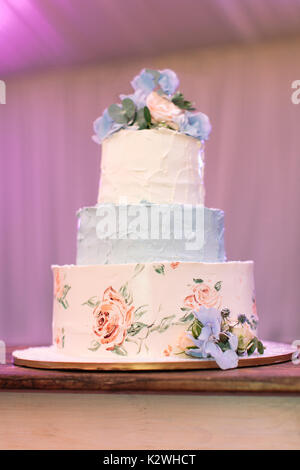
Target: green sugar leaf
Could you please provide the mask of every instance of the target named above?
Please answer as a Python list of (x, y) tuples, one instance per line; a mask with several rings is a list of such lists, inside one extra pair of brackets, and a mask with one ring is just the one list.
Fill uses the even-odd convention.
[(188, 110), (190, 111), (195, 110), (192, 103), (189, 101), (184, 99), (184, 97), (182, 93), (180, 92), (176, 92), (173, 97), (172, 100), (172, 101), (175, 105), (181, 109)]
[(203, 283), (203, 279), (198, 278), (194, 278), (193, 281), (196, 283)]
[(142, 109), (138, 110), (136, 118), (136, 121), (139, 127), (139, 130), (147, 129), (148, 127), (144, 114), (144, 108), (140, 108)]
[(258, 345), (258, 341), (256, 337), (254, 337), (247, 347), (247, 352), (248, 356), (252, 355), (255, 351)]
[(202, 330), (202, 325), (199, 321), (198, 319), (195, 319), (192, 325), (191, 332), (192, 330), (192, 334), (196, 340), (197, 339), (200, 335)]
[(125, 113), (125, 112), (120, 106), (116, 104), (109, 105), (108, 112), (110, 116), (116, 123), (121, 124), (125, 124), (128, 122), (128, 118)]
[(257, 349), (259, 354), (263, 354), (265, 349), (265, 347), (261, 341), (258, 341), (257, 345)]
[(128, 118), (129, 121), (135, 120), (134, 119), (136, 112), (136, 107), (133, 101), (129, 98), (124, 98), (126, 99), (122, 100), (122, 106), (125, 113)]
[(149, 126), (151, 123), (151, 116), (149, 108), (146, 105), (144, 108), (144, 114), (145, 120)]

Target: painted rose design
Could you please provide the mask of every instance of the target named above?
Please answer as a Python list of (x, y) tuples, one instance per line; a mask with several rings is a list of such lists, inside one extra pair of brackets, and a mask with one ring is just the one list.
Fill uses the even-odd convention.
[(204, 282), (202, 282), (193, 287), (193, 294), (188, 296), (184, 300), (184, 306), (188, 308), (195, 309), (199, 308), (199, 306), (203, 306), (207, 308), (211, 308), (213, 307), (218, 309), (221, 305), (221, 296), (219, 292), (220, 288), (217, 282), (214, 286)]
[(64, 288), (63, 280), (59, 270), (57, 269), (55, 269), (55, 274), (54, 291), (54, 295), (57, 299), (58, 298), (62, 297)]
[(68, 293), (71, 288), (71, 286), (65, 283), (65, 279), (66, 275), (62, 273), (59, 269), (55, 269), (54, 274), (54, 296), (59, 303), (66, 309), (70, 306), (66, 297)]
[(179, 266), (180, 262), (171, 262), (170, 265), (173, 270), (174, 270)]
[(57, 348), (62, 349), (64, 348), (64, 343), (65, 339), (64, 328), (57, 328), (54, 337), (54, 344), (56, 344)]
[(102, 301), (100, 303), (93, 311), (94, 321), (93, 330), (99, 341), (108, 350), (113, 350), (115, 346), (119, 346), (123, 343), (127, 333), (127, 329), (132, 325), (134, 306), (129, 307), (126, 303), (122, 295), (111, 287), (109, 287), (104, 292)]

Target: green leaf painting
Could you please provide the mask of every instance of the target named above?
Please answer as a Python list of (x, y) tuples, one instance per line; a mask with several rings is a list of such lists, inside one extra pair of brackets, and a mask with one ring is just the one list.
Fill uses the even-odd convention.
[(157, 272), (159, 274), (163, 274), (164, 276), (165, 272), (165, 268), (164, 264), (156, 264), (158, 265), (154, 265), (153, 267), (156, 273)]
[(100, 348), (101, 344), (101, 343), (95, 340), (94, 339), (91, 343), (91, 345), (88, 349), (91, 351), (95, 352), (96, 351)]
[(127, 331), (127, 334), (131, 336), (134, 336), (138, 334), (142, 329), (147, 327), (147, 324), (146, 324), (142, 322), (134, 322)]
[(128, 305), (131, 305), (133, 302), (133, 297), (132, 293), (129, 288), (128, 283), (127, 281), (119, 290), (120, 293), (123, 297), (125, 301)]
[(151, 328), (151, 332), (156, 331), (160, 333), (162, 333), (166, 331), (171, 325), (172, 324), (172, 320), (177, 316), (175, 315), (169, 315), (171, 316), (164, 317), (159, 324), (160, 325), (154, 326)]
[(218, 281), (215, 285), (214, 287), (216, 291), (220, 291), (221, 290), (222, 282), (220, 281)]
[(129, 355), (128, 354), (127, 350), (122, 346), (118, 346), (116, 344), (112, 350), (112, 352), (118, 355), (125, 356)]
[(100, 304), (100, 301), (98, 297), (94, 296), (92, 297), (82, 304), (83, 305), (89, 306), (90, 307), (94, 309), (96, 307)]
[(68, 285), (64, 285), (63, 290), (63, 291), (60, 297), (57, 297), (57, 301), (63, 306), (63, 308), (67, 309), (69, 306), (69, 304), (66, 298), (66, 297), (68, 293), (71, 288), (72, 287)]
[(134, 317), (136, 320), (141, 318), (147, 311), (147, 309), (148, 305), (141, 305), (143, 306), (139, 306), (134, 312)]
[(203, 279), (199, 278), (195, 278), (193, 279), (194, 283), (201, 284), (199, 283), (203, 283)]

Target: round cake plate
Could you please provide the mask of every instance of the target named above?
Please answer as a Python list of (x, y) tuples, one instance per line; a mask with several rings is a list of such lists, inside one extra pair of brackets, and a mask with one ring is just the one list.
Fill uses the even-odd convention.
[[(17, 350), (13, 352), (14, 365), (43, 369), (72, 370), (81, 370), (86, 371), (90, 370), (117, 371), (176, 370), (220, 369), (217, 363), (212, 359), (181, 358), (167, 357), (163, 359), (150, 361), (147, 358), (131, 359), (116, 356), (115, 360), (99, 360), (88, 357), (79, 357), (67, 356), (61, 353), (52, 345), (47, 347), (34, 347), (21, 350)], [(263, 343), (266, 348), (263, 355), (255, 353), (249, 357), (245, 356), (240, 358), (238, 363), (238, 367), (243, 367), (267, 365), (291, 361), (292, 355), (296, 348), (288, 344), (265, 341)]]

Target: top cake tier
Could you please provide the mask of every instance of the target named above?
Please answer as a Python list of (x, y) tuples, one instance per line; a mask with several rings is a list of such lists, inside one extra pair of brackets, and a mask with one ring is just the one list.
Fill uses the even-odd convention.
[(159, 70), (143, 69), (131, 82), (134, 92), (128, 95), (120, 95), (120, 101), (109, 106), (94, 123), (94, 140), (102, 146), (101, 175), (98, 199), (98, 203), (115, 203), (136, 204), (143, 202), (162, 204), (181, 204), (204, 205), (204, 186), (203, 177), (204, 165), (203, 142), (208, 139), (211, 129), (209, 118), (203, 113), (195, 110), (193, 103), (186, 99), (179, 89), (179, 80), (175, 72), (169, 69)]
[(98, 203), (127, 203), (131, 204), (145, 202), (154, 203), (204, 204), (204, 158), (203, 145), (200, 140), (178, 132), (161, 127), (136, 131), (127, 129), (121, 130), (103, 141), (102, 146), (101, 171), (98, 199)]

